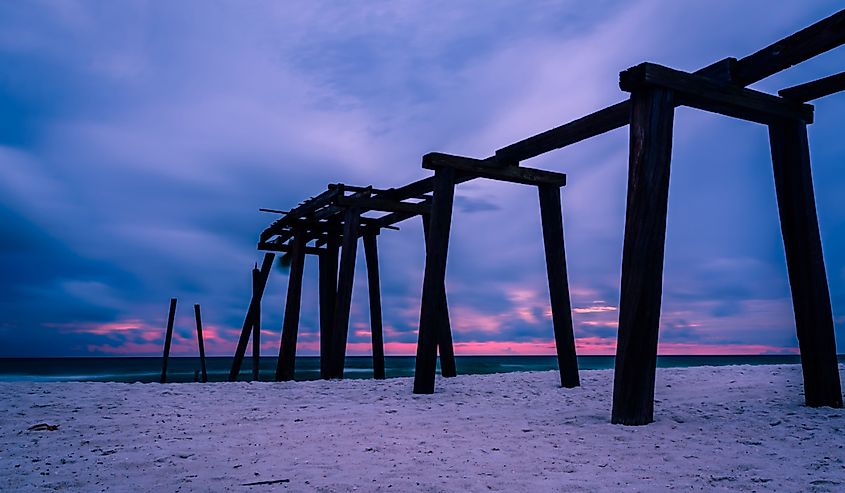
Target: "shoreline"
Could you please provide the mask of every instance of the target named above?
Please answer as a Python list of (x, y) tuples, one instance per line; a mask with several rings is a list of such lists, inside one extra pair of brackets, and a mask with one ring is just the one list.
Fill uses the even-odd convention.
[[(742, 365), (661, 369), (657, 371), (655, 423), (638, 428), (609, 424), (612, 370), (582, 370), (582, 388), (560, 389), (555, 371), (521, 372), (439, 378), (435, 395), (413, 395), (411, 378), (271, 383), (146, 384), (85, 382), (0, 382), (0, 464), (0, 490), (25, 491), (60, 489), (67, 491), (319, 491), (510, 491), (518, 487), (534, 491), (662, 491), (671, 489), (813, 491), (834, 491), (845, 487), (844, 410), (804, 407), (799, 365)], [(54, 431), (27, 431), (40, 422), (60, 427)]]
[[(0, 359), (0, 381), (72, 381), (159, 382), (161, 370), (161, 357), (91, 358)], [(462, 375), (486, 374), (525, 371), (557, 370), (556, 356), (523, 356), (519, 355), (497, 356), (456, 356), (458, 373)], [(685, 356), (667, 355), (658, 357), (657, 368), (712, 366), (721, 366), (741, 364), (799, 364), (799, 355), (735, 355)], [(169, 362), (168, 382), (194, 382), (200, 366), (198, 357), (171, 357)], [(415, 371), (415, 358), (411, 356), (387, 356), (385, 360), (387, 378), (413, 376)], [(346, 379), (372, 379), (372, 361), (370, 356), (351, 356), (346, 361)], [(320, 376), (319, 356), (297, 357), (295, 381), (317, 380)], [(207, 362), (209, 381), (228, 381), (232, 357), (208, 357)], [(579, 366), (582, 371), (597, 369), (614, 369), (616, 359), (612, 356), (579, 356)], [(277, 357), (262, 357), (260, 381), (274, 381)], [(251, 370), (242, 370), (238, 381), (251, 381)], [(249, 357), (244, 365), (251, 368)], [(840, 357), (840, 362), (845, 363), (845, 357)]]

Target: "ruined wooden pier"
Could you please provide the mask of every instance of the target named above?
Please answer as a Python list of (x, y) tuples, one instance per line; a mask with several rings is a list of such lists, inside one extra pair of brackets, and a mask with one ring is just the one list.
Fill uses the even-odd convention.
[[(425, 222), (426, 256), (414, 385), (414, 393), (433, 393), (438, 347), (444, 377), (456, 374), (445, 288), (446, 263), (455, 186), (478, 177), (538, 187), (555, 340), (562, 387), (579, 385), (566, 270), (560, 192), (567, 178), (560, 173), (523, 167), (521, 162), (628, 125), (630, 130), (627, 205), (624, 236), (618, 336), (611, 422), (637, 426), (653, 421), (654, 388), (661, 299), (674, 108), (684, 106), (758, 123), (768, 127), (779, 212), (803, 371), (806, 405), (843, 407), (835, 348), (833, 317), (821, 245), (811, 173), (807, 125), (812, 123), (814, 108), (806, 102), (845, 90), (845, 72), (785, 89), (774, 95), (746, 87), (845, 43), (845, 9), (742, 59), (727, 58), (690, 73), (651, 63), (640, 64), (620, 73), (620, 88), (631, 95), (625, 101), (499, 149), (483, 160), (431, 152), (423, 157), (423, 166), (434, 175), (399, 188), (383, 190), (335, 185), (282, 216), (260, 235), (259, 249), (267, 252), (256, 280), (230, 377), (236, 379), (252, 329), (259, 324), (260, 303), (275, 253), (291, 255), (291, 268), (277, 379), (293, 379), (304, 254), (314, 254), (320, 257), (320, 314), (321, 372), (324, 378), (342, 378), (358, 237), (364, 238), (369, 277), (375, 377), (384, 376), (376, 240), (380, 230), (417, 215)], [(374, 211), (385, 213), (375, 219), (362, 214)]]

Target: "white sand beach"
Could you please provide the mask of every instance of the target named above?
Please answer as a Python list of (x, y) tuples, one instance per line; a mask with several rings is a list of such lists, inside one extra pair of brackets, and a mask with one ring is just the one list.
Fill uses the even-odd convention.
[[(91, 383), (0, 383), (0, 490), (5, 491), (425, 491), (649, 491), (677, 490), (738, 491), (844, 491), (845, 483), (845, 410), (804, 407), (798, 365), (658, 369), (656, 423), (641, 427), (626, 427), (609, 424), (612, 371), (583, 371), (581, 389), (559, 389), (555, 372), (463, 376), (439, 381), (435, 395), (411, 395), (412, 379), (282, 383), (147, 384)], [(28, 430), (41, 422), (59, 427), (52, 431)]]

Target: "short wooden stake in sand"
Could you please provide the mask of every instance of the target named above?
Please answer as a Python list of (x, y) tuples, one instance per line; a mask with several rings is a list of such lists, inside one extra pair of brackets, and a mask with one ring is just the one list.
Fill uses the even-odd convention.
[(173, 327), (177, 301), (177, 298), (171, 298), (168, 317), (163, 353), (161, 377), (160, 378), (160, 383), (166, 383), (166, 379), (169, 355), (171, 346)]
[(199, 304), (195, 304), (194, 307), (197, 335), (198, 347), (200, 360), (202, 381), (203, 383), (207, 382), (207, 372), (205, 355), (203, 334), (202, 329), (201, 313)]

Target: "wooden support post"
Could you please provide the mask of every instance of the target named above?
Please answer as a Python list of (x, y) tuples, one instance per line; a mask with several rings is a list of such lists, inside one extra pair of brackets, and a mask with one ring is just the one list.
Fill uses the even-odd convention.
[(171, 346), (173, 328), (177, 299), (172, 297), (170, 301), (164, 348), (163, 351), (162, 370), (160, 379), (160, 383), (166, 383), (166, 377), (168, 364), (168, 360)]
[(322, 379), (331, 378), (331, 369), (333, 316), (335, 307), (338, 278), (338, 265), (339, 243), (338, 232), (332, 231), (329, 236), (325, 252), (319, 256), (319, 282), (320, 326), (320, 375)]
[(560, 188), (552, 185), (539, 185), (538, 189), (545, 253), (554, 331), (561, 386), (569, 388), (580, 386), (576, 354), (566, 264), (560, 195)]
[(654, 387), (662, 285), (674, 104), (673, 92), (660, 88), (650, 88), (636, 91), (631, 95), (630, 148), (627, 205), (624, 238), (617, 351), (615, 364), (612, 423), (630, 425), (644, 425), (653, 421)]
[(341, 379), (344, 372), (349, 321), (354, 274), (357, 251), (357, 245), (360, 223), (360, 210), (356, 207), (349, 207), (344, 214), (344, 221), (337, 290), (332, 333), (332, 366), (331, 377)]
[(436, 169), (435, 174), (429, 236), (427, 241), (425, 270), (423, 287), (414, 384), (414, 394), (430, 394), (434, 392), (436, 365), (437, 340), (443, 341), (443, 337), (437, 337), (443, 334), (443, 310), (442, 293), (444, 289), (449, 236), (453, 203), (454, 199), (455, 171), (452, 167), (445, 166)]
[(300, 230), (295, 233), (291, 255), (292, 259), (285, 309), (280, 348), (275, 377), (275, 381), (288, 381), (294, 379), (296, 346), (301, 305), (302, 282), (304, 267), (304, 261), (305, 231)]
[(275, 255), (274, 253), (267, 252), (264, 256), (262, 263), (259, 282), (253, 284), (253, 291), (251, 299), (244, 322), (232, 364), (229, 376), (229, 381), (235, 381), (239, 373), (253, 327), (255, 316), (260, 310), (260, 305)]
[(368, 278), (370, 320), (372, 343), (373, 375), (375, 379), (385, 379), (385, 363), (382, 324), (382, 316), (377, 247), (377, 233), (368, 233), (363, 236), (363, 242)]
[[(455, 377), (457, 374), (450, 320), (447, 297), (444, 283), (440, 290), (440, 300), (441, 306), (438, 312), (441, 317), (440, 325), (437, 331), (437, 345), (440, 357), (441, 375), (447, 378)], [(424, 238), (427, 246), (428, 242), (430, 220), (430, 215), (426, 214), (421, 216), (424, 232)]]
[[(259, 380), (260, 365), (260, 342), (261, 320), (261, 308), (260, 303), (256, 306), (253, 318), (252, 329), (252, 380), (257, 381)], [(256, 265), (252, 271), (253, 285), (253, 292), (258, 292), (261, 281), (261, 275)]]
[(205, 356), (204, 343), (202, 328), (200, 305), (195, 303), (194, 308), (196, 322), (197, 336), (202, 378), (201, 381), (205, 384), (207, 381), (207, 372)]
[(843, 407), (838, 367), (833, 320), (814, 197), (806, 123), (799, 120), (783, 120), (769, 126), (770, 141), (780, 219), (785, 250), (804, 379), (805, 403), (814, 408), (820, 406)]

